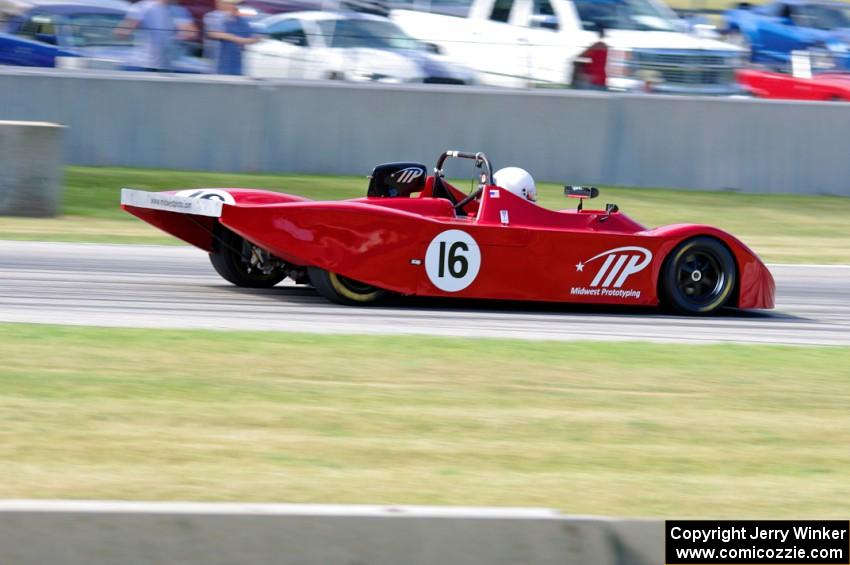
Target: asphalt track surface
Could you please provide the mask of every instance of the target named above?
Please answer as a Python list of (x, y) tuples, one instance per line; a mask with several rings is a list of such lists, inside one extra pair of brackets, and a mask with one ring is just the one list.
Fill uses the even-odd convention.
[(194, 248), (173, 246), (111, 245), (0, 241), (0, 321), (118, 327), (225, 329), (364, 334), (406, 334), (560, 340), (645, 340), (667, 342), (721, 342), (850, 345), (850, 266), (770, 265), (777, 283), (777, 310), (750, 312), (729, 310), (716, 317), (696, 318), (674, 316), (652, 309), (584, 307), (569, 305), (399, 298), (379, 307), (343, 307), (328, 303), (309, 288), (284, 284), (269, 290), (241, 289), (228, 284), (214, 272), (205, 253)]

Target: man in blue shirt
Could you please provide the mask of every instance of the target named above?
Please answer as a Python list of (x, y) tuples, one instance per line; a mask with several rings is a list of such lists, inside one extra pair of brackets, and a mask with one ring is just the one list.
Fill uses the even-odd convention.
[(259, 41), (253, 35), (250, 25), (246, 19), (239, 14), (238, 5), (242, 0), (217, 0), (217, 9), (207, 14), (204, 19), (206, 38), (204, 50), (204, 54), (213, 61), (213, 68), (215, 73), (229, 75), (239, 75), (243, 74), (242, 53), (245, 46)]
[(180, 57), (181, 51), (180, 41), (192, 39), (196, 35), (197, 30), (187, 10), (181, 6), (171, 3), (171, 0), (142, 0), (131, 7), (125, 19), (116, 30), (116, 35), (125, 36), (134, 31), (136, 50), (135, 65), (145, 70), (158, 71), (172, 71), (174, 62)]

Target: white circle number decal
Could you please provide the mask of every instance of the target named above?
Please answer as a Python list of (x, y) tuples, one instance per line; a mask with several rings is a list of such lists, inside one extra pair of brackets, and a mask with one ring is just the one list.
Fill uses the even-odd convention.
[(227, 204), (235, 204), (235, 199), (231, 194), (223, 190), (217, 189), (189, 189), (180, 191), (175, 194), (177, 196), (195, 198), (214, 200), (218, 200)]
[(479, 248), (472, 236), (462, 230), (447, 230), (437, 235), (430, 243), (427, 249), (425, 259), (426, 272), (431, 282), (439, 289), (448, 292), (455, 292), (465, 289), (474, 281), (480, 269), (481, 257)]

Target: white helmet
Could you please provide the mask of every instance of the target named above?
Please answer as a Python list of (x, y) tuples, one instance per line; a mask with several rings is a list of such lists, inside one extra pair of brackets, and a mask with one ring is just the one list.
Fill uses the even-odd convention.
[(493, 183), (498, 186), (503, 188), (520, 197), (536, 203), (537, 197), (536, 186), (532, 177), (528, 172), (521, 168), (515, 167), (506, 167), (497, 171), (493, 177)]

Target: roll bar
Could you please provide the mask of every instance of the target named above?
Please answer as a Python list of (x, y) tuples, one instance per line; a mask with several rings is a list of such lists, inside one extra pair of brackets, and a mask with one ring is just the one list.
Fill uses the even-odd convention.
[(445, 162), (449, 157), (454, 158), (468, 159), (475, 160), (476, 167), (484, 167), (485, 177), (481, 179), (484, 185), (491, 185), (493, 173), (491, 164), (489, 160), (483, 152), (478, 152), (474, 153), (459, 151), (445, 151), (438, 157), (434, 171), (434, 175), (443, 177), (443, 166)]

